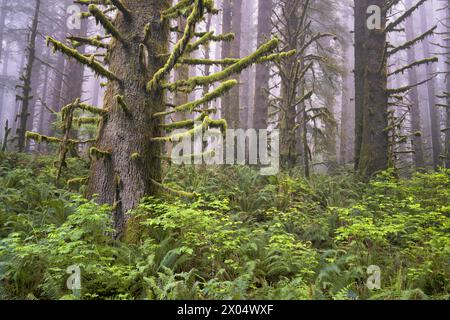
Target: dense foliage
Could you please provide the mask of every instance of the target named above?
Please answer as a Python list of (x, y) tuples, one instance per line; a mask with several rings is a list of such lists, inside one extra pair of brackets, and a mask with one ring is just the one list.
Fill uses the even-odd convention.
[[(332, 177), (317, 175), (306, 181), (294, 172), (273, 177), (259, 177), (258, 172), (246, 167), (229, 167), (209, 169), (202, 167), (170, 168), (166, 181), (172, 188), (196, 192), (196, 199), (178, 199), (167, 194), (145, 199), (133, 213), (124, 238), (119, 241), (112, 238), (111, 208), (82, 198), (83, 190), (74, 190), (54, 183), (54, 170), (51, 158), (0, 153), (0, 298), (55, 299), (70, 299), (79, 298), (66, 288), (67, 266), (80, 265), (82, 274), (81, 299), (427, 299), (450, 299), (450, 171), (444, 169), (435, 173), (418, 173), (409, 179), (400, 179), (392, 172), (384, 172), (368, 184), (360, 182), (348, 172), (342, 172)], [(378, 265), (381, 269), (381, 289), (370, 291), (366, 285), (368, 265)], [(84, 174), (86, 169), (76, 161), (69, 161), (66, 180)]]

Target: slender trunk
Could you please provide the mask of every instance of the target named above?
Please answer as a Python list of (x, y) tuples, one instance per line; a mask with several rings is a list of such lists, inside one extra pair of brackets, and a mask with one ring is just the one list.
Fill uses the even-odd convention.
[(8, 11), (6, 7), (7, 1), (8, 0), (2, 0), (1, 4), (0, 5), (0, 61), (2, 60), (3, 56), (3, 41), (5, 30), (5, 26), (6, 18)]
[[(435, 78), (434, 78), (427, 82), (427, 90), (428, 110), (430, 118), (431, 131), (432, 153), (433, 166), (436, 168), (442, 163), (440, 158), (442, 150), (441, 143), (441, 135), (439, 113), (438, 109), (436, 105), (436, 85)], [(425, 5), (421, 7), (421, 29), (423, 33), (429, 29), (428, 25), (427, 16), (428, 13)], [(422, 41), (422, 45), (424, 56), (428, 56), (429, 54), (433, 54), (433, 49), (431, 49), (428, 40)], [(433, 64), (429, 63), (425, 66), (427, 78), (433, 76), (435, 72)]]
[(20, 123), (17, 134), (18, 134), (18, 151), (23, 152), (25, 148), (25, 134), (27, 129), (27, 125), (29, 114), (29, 104), (32, 97), (30, 95), (32, 91), (31, 85), (31, 81), (33, 72), (33, 66), (35, 59), (36, 48), (35, 47), (38, 28), (39, 18), (39, 13), (41, 2), (41, 0), (36, 0), (36, 4), (33, 18), (31, 30), (29, 38), (29, 43), (27, 49), (28, 54), (27, 63), (25, 71), (23, 78), (23, 88), (21, 100), (22, 101), (22, 105), (20, 113)]
[[(412, 137), (414, 156), (413, 154), (414, 162), (416, 167), (423, 167), (425, 164), (424, 160), (423, 147), (421, 123), (421, 113), (420, 108), (418, 88), (415, 87), (410, 90), (409, 95), (411, 106), (411, 123)], [(407, 40), (411, 40), (414, 39), (414, 23), (412, 17), (405, 22), (406, 34)], [(410, 84), (418, 83), (417, 68), (412, 68), (408, 70), (408, 79)], [(407, 63), (410, 64), (417, 60), (414, 47), (407, 50)], [(406, 0), (406, 7), (408, 8), (412, 7), (412, 0)]]
[[(241, 31), (242, 9), (242, 0), (233, 0), (232, 19), (232, 31), (235, 35), (235, 39), (232, 44), (232, 52), (231, 56), (235, 58), (240, 58), (241, 38)], [(230, 107), (229, 105), (231, 123), (228, 124), (232, 128), (240, 128), (240, 93), (240, 82), (241, 84), (240, 74), (232, 77), (238, 81), (239, 85), (234, 87), (230, 92)]]
[[(445, 156), (445, 160), (446, 168), (450, 168), (450, 54), (447, 53), (445, 57), (446, 71), (446, 85), (445, 89), (446, 99), (446, 120), (445, 143), (445, 148), (446, 152), (444, 156)], [(446, 20), (447, 30), (450, 31), (450, 0), (448, 0), (447, 2), (446, 13), (447, 11)], [(447, 48), (450, 48), (450, 38), (447, 33), (445, 40), (445, 44)]]
[[(256, 66), (255, 83), (254, 114), (254, 129), (267, 129), (268, 125), (268, 111), (269, 99), (268, 95), (270, 76), (270, 67), (266, 64), (259, 64)], [(259, 0), (258, 11), (257, 43), (258, 46), (264, 43), (270, 37), (271, 29), (272, 0)]]
[[(222, 26), (222, 33), (227, 33), (232, 32), (232, 5), (231, 0), (224, 0), (223, 3)], [(231, 107), (231, 96), (229, 92), (226, 92), (221, 98), (221, 108), (222, 116), (228, 123), (231, 127), (232, 122)], [(222, 60), (231, 56), (232, 50), (231, 43), (227, 41), (222, 42)]]
[(367, 36), (366, 19), (366, 13), (368, 5), (369, 5), (367, 0), (354, 0), (354, 26), (355, 48), (355, 70), (354, 68), (355, 97), (355, 168), (359, 168), (363, 130), (364, 92), (365, 75), (364, 73), (367, 55), (367, 49), (365, 46), (365, 41)]
[[(0, 87), (0, 123), (2, 123), (3, 119), (7, 119), (6, 107), (4, 104), (5, 91), (5, 87)], [(1, 76), (6, 78), (8, 75), (8, 66), (10, 55), (9, 51), (4, 50), (4, 53)]]

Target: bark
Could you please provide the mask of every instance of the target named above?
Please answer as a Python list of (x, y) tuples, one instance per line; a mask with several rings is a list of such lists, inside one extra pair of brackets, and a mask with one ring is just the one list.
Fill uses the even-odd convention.
[[(232, 19), (232, 31), (236, 37), (232, 43), (232, 50), (231, 57), (236, 58), (240, 58), (241, 38), (241, 31), (242, 9), (242, 0), (233, 0)], [(230, 128), (240, 128), (240, 93), (240, 85), (233, 87), (229, 94), (230, 96), (229, 114), (230, 118), (229, 119), (231, 122), (228, 123)], [(232, 77), (237, 80), (239, 84), (241, 83), (240, 74)]]
[[(354, 61), (353, 42), (345, 43), (344, 52), (344, 61), (347, 61), (347, 69), (342, 78), (342, 99), (340, 129), (340, 163), (344, 165), (353, 161), (354, 157), (353, 148), (354, 150), (354, 142), (352, 143), (354, 135), (354, 122), (355, 124), (354, 115), (354, 91), (353, 76), (350, 72), (354, 69)], [(349, 21), (351, 20), (350, 13), (346, 17)], [(348, 27), (351, 28), (350, 24)]]
[(364, 44), (367, 36), (366, 19), (366, 11), (369, 4), (367, 0), (354, 0), (354, 25), (355, 47), (355, 70), (354, 68), (355, 93), (355, 168), (359, 168), (363, 130), (364, 93), (365, 76), (364, 71), (366, 63), (367, 49)]
[[(441, 141), (441, 135), (439, 111), (436, 105), (436, 82), (434, 78), (427, 82), (427, 91), (428, 109), (430, 120), (431, 131), (432, 153), (432, 157), (433, 165), (436, 169), (442, 162), (440, 158), (442, 150)], [(422, 33), (429, 29), (428, 24), (427, 17), (428, 13), (425, 5), (421, 7), (420, 21)], [(422, 47), (425, 57), (434, 53), (434, 49), (430, 48), (429, 40), (424, 40), (422, 43)], [(425, 66), (427, 78), (433, 76), (435, 72), (433, 64), (429, 63)]]
[[(411, 124), (413, 148), (414, 152), (413, 156), (415, 165), (417, 167), (422, 167), (425, 165), (424, 160), (423, 147), (421, 123), (421, 113), (420, 108), (418, 88), (414, 86), (409, 93), (409, 98), (411, 105), (411, 110), (410, 114), (411, 118)], [(405, 28), (407, 40), (411, 40), (414, 39), (414, 22), (412, 17), (405, 22)], [(417, 68), (412, 68), (408, 70), (408, 78), (409, 84), (413, 84), (418, 83)], [(414, 47), (407, 50), (407, 63), (410, 64), (417, 60)], [(406, 7), (408, 8), (412, 7), (412, 0), (406, 0)]]
[[(365, 56), (362, 73), (363, 77), (356, 80), (356, 89), (360, 105), (356, 108), (358, 118), (356, 124), (359, 128), (362, 122), (362, 128), (356, 130), (361, 130), (362, 135), (358, 138), (362, 141), (359, 147), (360, 153), (358, 161), (358, 166), (359, 172), (365, 176), (370, 176), (379, 171), (387, 169), (389, 165), (389, 155), (388, 116), (387, 72), (384, 56), (386, 45), (386, 34), (383, 30), (370, 30), (366, 27), (366, 19), (362, 25), (358, 16), (355, 32), (358, 36), (365, 35), (362, 40), (358, 38), (355, 57), (358, 70), (361, 62), (360, 51), (362, 45)], [(371, 0), (369, 1), (356, 1), (358, 9), (357, 13), (366, 17), (366, 10), (369, 5), (378, 5), (381, 9), (386, 1), (382, 0)], [(386, 18), (384, 14), (382, 17), (382, 29), (383, 29), (386, 23)], [(360, 86), (358, 81), (362, 81), (364, 87)], [(358, 7), (362, 4), (362, 8)]]
[[(223, 0), (222, 29), (222, 33), (224, 34), (232, 32), (232, 0)], [(223, 117), (227, 122), (231, 127), (232, 122), (231, 107), (231, 96), (229, 91), (222, 96), (221, 101), (221, 109)], [(232, 47), (230, 42), (226, 41), (222, 43), (222, 59), (230, 57), (232, 52)]]
[[(270, 75), (270, 68), (268, 64), (259, 64), (256, 66), (255, 83), (254, 113), (253, 120), (255, 129), (267, 129), (268, 108), (269, 102), (268, 95)], [(257, 45), (259, 46), (266, 41), (270, 37), (271, 29), (271, 16), (273, 3), (272, 0), (259, 0), (258, 9)]]
[(31, 91), (32, 93), (31, 83), (33, 71), (33, 65), (35, 60), (36, 48), (36, 40), (38, 28), (39, 18), (39, 13), (41, 2), (41, 0), (37, 0), (36, 3), (29, 39), (29, 43), (27, 49), (28, 54), (26, 67), (25, 72), (23, 78), (23, 84), (22, 99), (21, 97), (22, 103), (19, 120), (20, 120), (20, 124), (18, 130), (18, 151), (23, 152), (25, 148), (25, 135), (27, 128), (28, 119), (29, 115), (29, 106), (31, 98)]
[[(124, 45), (121, 41), (115, 41), (111, 52), (110, 71), (120, 77), (120, 81), (109, 81), (105, 95), (104, 108), (109, 112), (102, 122), (99, 131), (99, 138), (96, 148), (110, 154), (93, 160), (91, 168), (89, 191), (91, 195), (97, 194), (99, 203), (114, 204), (114, 219), (116, 229), (120, 237), (127, 218), (127, 212), (137, 206), (143, 196), (155, 194), (158, 188), (151, 181), (161, 181), (161, 145), (157, 142), (152, 142), (151, 138), (161, 136), (160, 121), (151, 117), (155, 113), (165, 110), (164, 92), (160, 89), (154, 89), (150, 92), (146, 91), (146, 84), (156, 71), (162, 67), (165, 61), (159, 56), (168, 52), (169, 23), (160, 20), (160, 12), (169, 7), (169, 1), (153, 0), (146, 1), (136, 0), (128, 0), (123, 2), (131, 12), (131, 18), (126, 18), (120, 14), (115, 18), (114, 25), (124, 40), (129, 38)], [(140, 43), (144, 41), (144, 27), (149, 22), (151, 38), (145, 44), (148, 50), (147, 68), (143, 66), (139, 60)], [(116, 97), (119, 93), (123, 97), (128, 109), (127, 113), (118, 105)]]

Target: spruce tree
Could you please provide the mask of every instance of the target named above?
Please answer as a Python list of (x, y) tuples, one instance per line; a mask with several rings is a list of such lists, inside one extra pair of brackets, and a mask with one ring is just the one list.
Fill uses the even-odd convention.
[[(206, 15), (219, 13), (212, 0), (182, 0), (172, 6), (170, 0), (78, 0), (74, 2), (87, 6), (88, 11), (82, 17), (93, 17), (105, 30), (108, 36), (77, 39), (80, 45), (96, 46), (103, 55), (89, 55), (80, 53), (77, 49), (51, 37), (47, 38), (48, 45), (90, 68), (98, 75), (107, 80), (103, 108), (88, 105), (77, 100), (62, 109), (62, 117), (64, 125), (62, 138), (51, 137), (29, 132), (27, 137), (42, 142), (60, 143), (59, 172), (64, 168), (68, 149), (80, 144), (93, 144), (89, 152), (92, 160), (90, 176), (79, 180), (88, 183), (89, 195), (96, 195), (98, 202), (113, 205), (116, 230), (120, 236), (127, 220), (127, 212), (138, 204), (143, 196), (153, 195), (162, 190), (176, 192), (163, 185), (161, 176), (162, 146), (181, 137), (170, 134), (173, 129), (188, 127), (185, 136), (193, 135), (197, 130), (213, 127), (225, 129), (227, 125), (226, 121), (212, 118), (211, 109), (201, 107), (222, 96), (237, 85), (237, 80), (227, 80), (254, 63), (279, 59), (280, 54), (272, 54), (280, 42), (276, 39), (268, 40), (253, 53), (243, 58), (229, 58), (221, 60), (193, 59), (188, 55), (212, 41), (229, 41), (233, 39), (232, 34), (217, 35), (212, 32), (197, 32), (197, 25), (203, 21)], [(99, 121), (98, 135), (95, 139), (84, 141), (70, 138), (68, 134), (73, 125), (74, 112), (81, 109)], [(220, 72), (204, 76), (199, 76), (168, 82), (169, 74), (182, 65), (221, 65), (225, 67)], [(198, 100), (175, 106), (166, 103), (166, 93), (189, 93), (214, 83), (221, 83)], [(165, 123), (166, 118), (178, 112), (196, 113), (196, 119), (169, 123)], [(181, 32), (181, 37), (169, 52), (169, 32)], [(184, 30), (173, 24), (183, 16), (187, 18)], [(199, 127), (194, 120), (202, 122)]]

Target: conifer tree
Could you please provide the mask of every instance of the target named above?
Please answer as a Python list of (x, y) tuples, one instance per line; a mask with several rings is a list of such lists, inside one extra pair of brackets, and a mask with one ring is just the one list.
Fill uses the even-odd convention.
[[(438, 61), (436, 57), (421, 59), (400, 67), (394, 70), (389, 70), (389, 59), (403, 50), (407, 50), (433, 33), (436, 27), (430, 29), (398, 46), (393, 46), (389, 41), (389, 33), (403, 31), (403, 24), (414, 12), (424, 4), (427, 0), (418, 0), (400, 14), (395, 15), (388, 21), (389, 12), (400, 2), (397, 0), (355, 0), (355, 101), (356, 105), (355, 124), (355, 153), (355, 164), (361, 174), (369, 176), (379, 171), (394, 166), (396, 156), (394, 147), (399, 124), (389, 107), (397, 105), (412, 88), (427, 82), (428, 79), (399, 88), (388, 88), (388, 78), (402, 74), (413, 68)], [(372, 23), (373, 27), (368, 27), (368, 19), (376, 19), (371, 21), (375, 21), (381, 17), (379, 27)], [(374, 5), (381, 9), (379, 18), (376, 11), (369, 14)]]
[[(50, 137), (29, 132), (27, 137), (42, 142), (60, 143), (59, 174), (64, 166), (68, 149), (79, 144), (94, 143), (89, 152), (92, 160), (90, 176), (79, 180), (88, 182), (90, 195), (96, 195), (99, 202), (113, 205), (115, 225), (119, 236), (124, 230), (128, 211), (136, 206), (144, 195), (152, 195), (162, 190), (176, 192), (163, 185), (161, 175), (162, 145), (211, 127), (225, 129), (228, 124), (223, 120), (212, 119), (211, 110), (201, 107), (224, 95), (237, 85), (237, 80), (227, 80), (254, 63), (278, 59), (280, 55), (271, 53), (278, 47), (278, 39), (271, 39), (245, 58), (229, 58), (221, 60), (191, 59), (188, 54), (213, 41), (232, 41), (232, 34), (217, 35), (212, 32), (197, 32), (196, 27), (204, 19), (205, 15), (218, 13), (213, 0), (182, 0), (172, 6), (169, 0), (78, 0), (74, 2), (87, 6), (88, 12), (83, 13), (83, 17), (93, 17), (105, 30), (108, 36), (77, 39), (80, 44), (99, 48), (100, 55), (83, 55), (75, 48), (51, 37), (47, 38), (48, 45), (90, 68), (98, 75), (107, 80), (103, 108), (88, 105), (77, 100), (62, 109), (62, 118), (64, 123), (63, 138)], [(92, 141), (72, 140), (67, 133), (71, 130), (75, 111), (80, 109), (93, 115), (89, 118), (99, 120), (98, 136)], [(200, 76), (168, 82), (169, 74), (181, 65), (223, 65), (224, 70), (210, 75)], [(175, 106), (166, 103), (166, 93), (189, 93), (213, 83), (221, 83), (198, 100)], [(164, 123), (168, 116), (177, 112), (197, 113), (196, 119), (169, 123)], [(182, 32), (181, 36), (169, 53), (169, 32)], [(174, 23), (182, 16), (186, 16), (186, 27), (181, 31)], [(190, 129), (183, 135), (174, 135), (170, 132), (179, 128)], [(82, 122), (89, 119), (77, 119)]]

